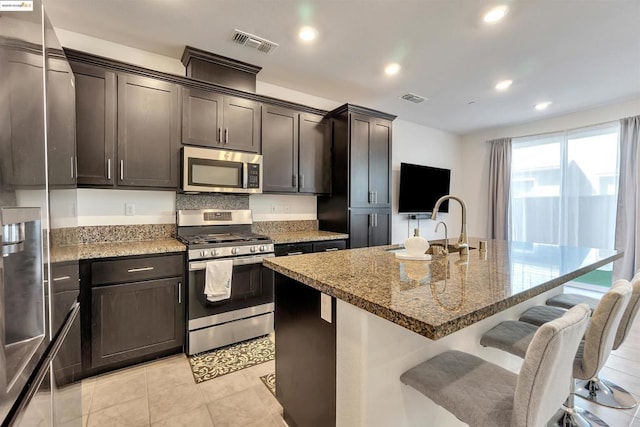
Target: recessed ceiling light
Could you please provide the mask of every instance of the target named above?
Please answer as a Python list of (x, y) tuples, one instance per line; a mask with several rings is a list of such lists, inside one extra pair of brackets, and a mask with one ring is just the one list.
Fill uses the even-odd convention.
[(315, 40), (318, 34), (318, 32), (315, 28), (307, 26), (304, 27), (299, 30), (299, 36), (301, 40), (307, 42)]
[(499, 82), (495, 85), (495, 89), (501, 91), (503, 91), (507, 89), (512, 85), (513, 81), (511, 80), (504, 80)]
[(535, 105), (535, 109), (538, 110), (545, 110), (550, 104), (551, 106), (551, 102), (547, 101), (546, 102), (542, 102)]
[(389, 64), (385, 67), (384, 72), (388, 75), (394, 75), (398, 73), (400, 71), (401, 67), (398, 63), (393, 63)]
[(495, 7), (487, 12), (484, 16), (484, 22), (489, 23), (494, 23), (499, 21), (504, 18), (504, 17), (508, 12), (508, 7), (504, 5)]

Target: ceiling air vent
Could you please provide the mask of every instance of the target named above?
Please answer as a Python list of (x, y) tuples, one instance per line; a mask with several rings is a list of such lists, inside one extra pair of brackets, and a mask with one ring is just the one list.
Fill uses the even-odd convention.
[(416, 94), (411, 93), (407, 93), (407, 94), (401, 96), (401, 99), (412, 102), (417, 104), (425, 101), (427, 99), (423, 97)]
[(255, 49), (261, 52), (269, 54), (276, 50), (280, 46), (276, 43), (257, 36), (235, 29), (232, 34), (232, 41), (243, 46)]

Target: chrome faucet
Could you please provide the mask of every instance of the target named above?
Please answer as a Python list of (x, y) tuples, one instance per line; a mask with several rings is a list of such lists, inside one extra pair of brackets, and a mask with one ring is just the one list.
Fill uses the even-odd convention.
[(446, 224), (443, 220), (437, 223), (437, 224), (434, 231), (437, 233), (440, 225), (442, 224), (444, 228), (445, 236), (444, 244), (443, 246), (443, 250), (444, 254), (448, 254), (448, 229)]
[(463, 200), (456, 196), (450, 195), (446, 195), (438, 199), (433, 209), (431, 217), (432, 220), (436, 220), (438, 211), (441, 204), (443, 202), (446, 200), (451, 199), (458, 201), (461, 206), (462, 210), (462, 220), (460, 236), (458, 242), (455, 246), (459, 251), (461, 255), (468, 255), (469, 251), (469, 248), (466, 230), (466, 206)]

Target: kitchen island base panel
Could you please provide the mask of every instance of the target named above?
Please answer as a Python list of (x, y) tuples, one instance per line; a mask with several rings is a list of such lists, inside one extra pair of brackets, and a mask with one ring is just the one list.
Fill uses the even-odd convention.
[(382, 426), (407, 427), (433, 425), (441, 427), (467, 426), (453, 415), (421, 394), (400, 382), (400, 375), (408, 369), (444, 351), (453, 349), (468, 352), (517, 373), (522, 363), (520, 358), (495, 349), (482, 347), (479, 343), (481, 335), (502, 321), (517, 319), (521, 313), (532, 306), (544, 304), (547, 299), (562, 292), (562, 287), (558, 287), (445, 337), (434, 341), (341, 300), (336, 300), (336, 427), (366, 426), (371, 427)]

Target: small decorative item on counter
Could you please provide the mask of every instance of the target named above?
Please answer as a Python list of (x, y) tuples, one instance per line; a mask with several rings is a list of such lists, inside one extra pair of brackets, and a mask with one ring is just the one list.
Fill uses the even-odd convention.
[(429, 247), (429, 244), (427, 240), (419, 235), (419, 229), (415, 227), (414, 232), (414, 236), (407, 239), (404, 244), (408, 255), (421, 255), (425, 254)]

